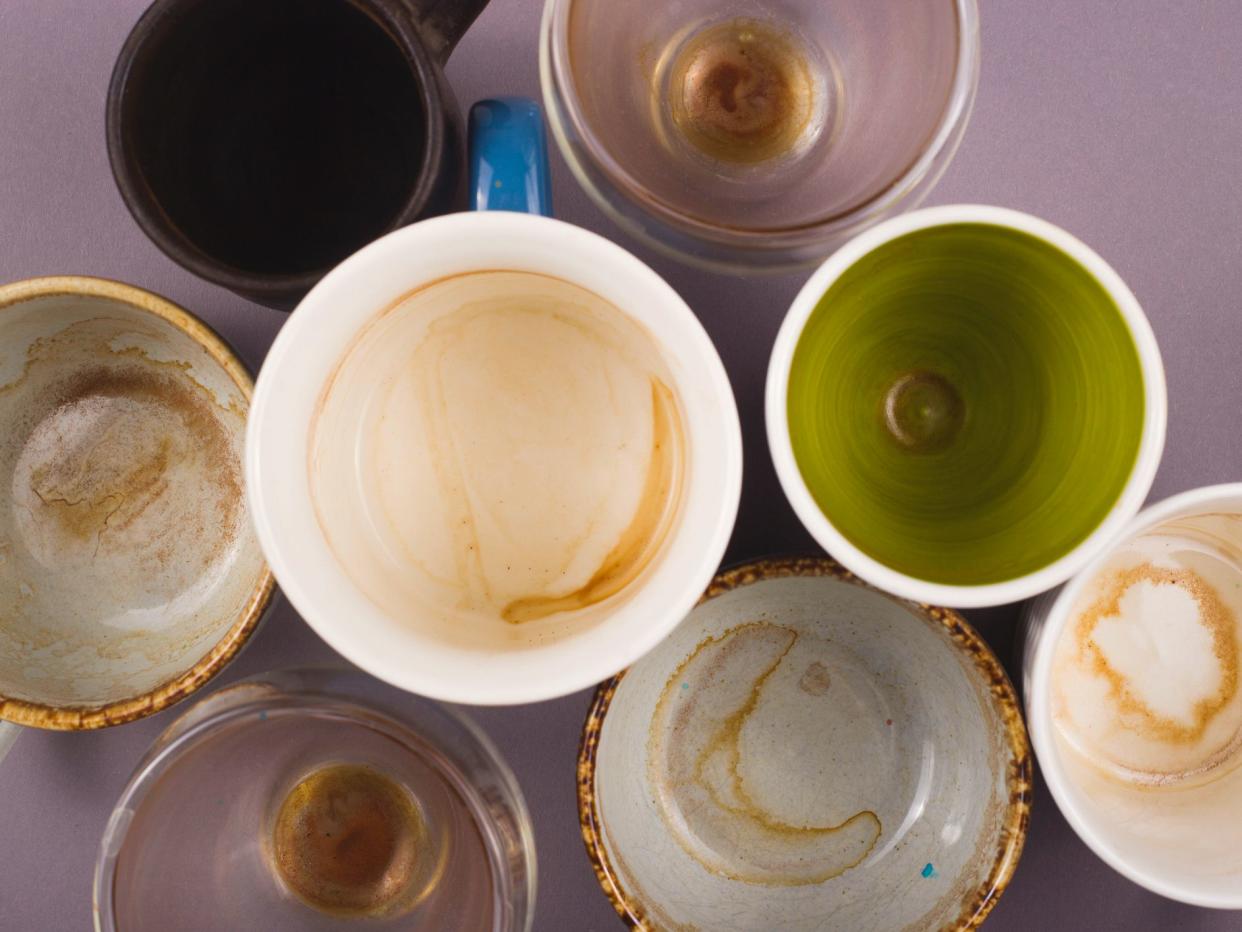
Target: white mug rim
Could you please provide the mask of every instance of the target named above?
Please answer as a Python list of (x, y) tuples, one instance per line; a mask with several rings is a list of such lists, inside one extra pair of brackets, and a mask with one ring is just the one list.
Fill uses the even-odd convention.
[[(765, 393), (765, 416), (769, 450), (784, 493), (804, 527), (821, 546), (846, 567), (876, 587), (917, 602), (965, 608), (980, 608), (1021, 601), (1063, 583), (1110, 543), (1139, 510), (1151, 488), (1163, 452), (1167, 415), (1167, 391), (1162, 361), (1155, 335), (1136, 297), (1112, 267), (1086, 244), (1054, 224), (1020, 211), (987, 205), (958, 204), (920, 209), (885, 221), (856, 237), (827, 259), (813, 274), (795, 297), (778, 333), (769, 362)], [(788, 382), (794, 353), (804, 328), (820, 298), (836, 280), (863, 257), (891, 241), (918, 230), (961, 224), (980, 224), (1020, 230), (1050, 244), (1083, 266), (1114, 300), (1135, 343), (1143, 376), (1145, 400), (1143, 430), (1137, 455), (1127, 481), (1107, 515), (1078, 545), (1046, 566), (1011, 580), (981, 585), (954, 585), (928, 581), (897, 571), (864, 552), (838, 530), (815, 502), (794, 457), (786, 413)]]
[[(702, 324), (674, 289), (638, 258), (600, 235), (553, 218), (506, 211), (461, 212), (424, 220), (382, 236), (336, 266), (300, 303), (275, 339), (257, 381), (248, 424), (245, 463), (247, 493), (259, 542), (283, 592), (304, 621), (337, 652), (360, 668), (397, 687), (440, 701), (480, 705), (511, 705), (552, 699), (595, 685), (632, 663), (662, 640), (692, 608), (715, 573), (730, 540), (740, 500), (742, 461), (741, 431), (733, 392), (721, 359)], [(694, 550), (693, 565), (682, 566), (674, 587), (671, 570), (658, 568), (642, 584), (635, 596), (589, 630), (622, 629), (627, 637), (605, 655), (571, 648), (589, 635), (572, 635), (547, 645), (503, 652), (466, 649), (423, 638), (419, 647), (435, 656), (412, 664), (398, 651), (363, 642), (347, 618), (334, 618), (309, 590), (322, 584), (306, 578), (311, 560), (296, 552), (300, 546), (279, 530), (283, 519), (296, 510), (314, 510), (310, 499), (282, 503), (276, 487), (282, 480), (268, 461), (281, 455), (270, 435), (273, 421), (284, 416), (280, 382), (299, 365), (299, 350), (323, 339), (315, 330), (339, 310), (326, 302), (329, 295), (372, 270), (392, 267), (400, 255), (416, 256), (420, 244), (457, 237), (476, 244), (487, 234), (533, 256), (541, 248), (546, 262), (563, 262), (569, 252), (606, 270), (627, 288), (658, 297), (658, 310), (643, 321), (664, 351), (692, 361), (687, 371), (698, 385), (699, 410), (711, 405), (712, 423), (703, 415), (686, 429), (712, 435), (719, 460), (713, 463), (720, 495), (712, 500), (688, 481), (683, 500), (683, 514), (661, 561)], [(382, 613), (337, 564), (334, 597), (364, 613), (379, 631)], [(662, 604), (658, 623), (639, 615), (643, 595), (659, 581), (664, 591), (676, 588), (676, 598)], [(431, 276), (402, 271), (389, 274), (411, 276), (402, 294), (445, 275), (497, 268), (481, 260)], [(353, 334), (383, 308), (380, 304), (351, 312), (359, 321)], [(396, 630), (389, 618), (390, 643), (413, 634)], [(348, 341), (333, 341), (333, 353), (338, 359)], [(690, 524), (695, 515), (711, 515), (711, 523)], [(443, 664), (458, 671), (455, 677), (438, 668)], [(537, 676), (523, 672), (537, 666)]]
[[(1184, 888), (1136, 865), (1094, 831), (1091, 822), (1068, 788), (1072, 783), (1066, 773), (1052, 739), (1044, 728), (1049, 709), (1050, 671), (1055, 648), (1069, 620), (1070, 611), (1084, 588), (1107, 561), (1112, 551), (1111, 547), (1099, 554), (1056, 593), (1045, 615), (1027, 671), (1024, 687), (1029, 735), (1046, 784), (1060, 811), (1080, 839), (1104, 862), (1131, 881), (1166, 898), (1196, 906), (1220, 909), (1242, 909), (1242, 889), (1233, 897), (1204, 895)], [(1222, 483), (1177, 493), (1143, 509), (1114, 541), (1115, 545), (1182, 513), (1222, 499), (1242, 499), (1242, 483)]]

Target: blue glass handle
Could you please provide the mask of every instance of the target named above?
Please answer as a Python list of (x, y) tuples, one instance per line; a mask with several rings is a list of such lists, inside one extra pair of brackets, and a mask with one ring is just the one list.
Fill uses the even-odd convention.
[(470, 205), (472, 210), (504, 210), (552, 216), (551, 191), (547, 146), (541, 108), (533, 99), (517, 97), (506, 97), (479, 101), (471, 107), (468, 124)]

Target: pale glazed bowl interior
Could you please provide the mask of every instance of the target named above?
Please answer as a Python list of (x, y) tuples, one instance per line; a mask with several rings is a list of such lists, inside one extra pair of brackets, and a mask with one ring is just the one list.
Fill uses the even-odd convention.
[(579, 772), (580, 808), (588, 850), (606, 894), (629, 924), (646, 929), (912, 930), (973, 928), (983, 920), (1008, 882), (1021, 850), (1030, 802), (1030, 757), (1013, 690), (994, 655), (957, 614), (888, 597), (823, 559), (757, 562), (722, 574), (687, 620), (659, 648), (599, 690), (584, 733)]
[(253, 631), (272, 592), (272, 581), (254, 536), (242, 487), (241, 460), (251, 381), (240, 362), (216, 335), (181, 308), (140, 289), (96, 279), (62, 278), (25, 281), (0, 288), (0, 478), (7, 492), (0, 500), (0, 714), (19, 723), (56, 728), (83, 728), (123, 722), (157, 710), (195, 689), (221, 668)]

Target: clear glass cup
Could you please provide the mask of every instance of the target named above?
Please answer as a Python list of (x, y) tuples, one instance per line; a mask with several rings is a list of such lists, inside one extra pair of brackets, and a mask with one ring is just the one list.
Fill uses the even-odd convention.
[(674, 3), (603, 0), (546, 0), (539, 60), (545, 103), (554, 136), (579, 182), (603, 210), (631, 233), (692, 263), (722, 271), (780, 270), (812, 264), (871, 224), (918, 204), (947, 167), (964, 132), (978, 82), (979, 30), (977, 0), (680, 0)]
[(96, 930), (208, 930), (248, 928), (315, 932), (348, 928), (528, 932), (533, 918), (536, 872), (532, 827), (517, 781), (485, 735), (461, 715), (445, 706), (404, 693), (356, 671), (324, 669), (269, 673), (237, 683), (202, 700), (163, 733), (138, 766), (108, 822), (95, 871), (94, 909)]

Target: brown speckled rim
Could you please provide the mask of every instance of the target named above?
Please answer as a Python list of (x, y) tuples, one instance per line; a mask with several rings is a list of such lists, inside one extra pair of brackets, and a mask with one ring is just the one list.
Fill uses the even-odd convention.
[[(831, 577), (869, 589), (903, 604), (929, 620), (941, 624), (951, 638), (971, 659), (986, 685), (1004, 728), (1010, 751), (1006, 777), (1009, 796), (996, 855), (987, 879), (964, 897), (957, 921), (944, 929), (963, 932), (980, 926), (1007, 887), (1021, 855), (1029, 821), (1032, 793), (1032, 767), (1030, 750), (1017, 696), (1006, 672), (989, 646), (958, 612), (893, 597), (863, 581), (830, 559), (814, 557), (755, 560), (723, 571), (714, 578), (698, 604), (735, 589), (760, 581), (792, 577)], [(587, 853), (602, 890), (624, 922), (632, 928), (654, 932), (660, 928), (636, 897), (626, 891), (610, 862), (603, 841), (603, 826), (597, 807), (595, 776), (598, 746), (605, 717), (626, 670), (598, 686), (582, 732), (577, 767), (577, 783), (580, 826)]]
[[(219, 673), (236, 655), (257, 628), (274, 594), (274, 577), (265, 563), (262, 576), (233, 624), (209, 652), (188, 671), (143, 694), (100, 706), (55, 706), (0, 696), (0, 718), (22, 725), (57, 730), (88, 730), (130, 722), (166, 709), (197, 690)], [(253, 391), (253, 378), (238, 356), (220, 335), (185, 309), (149, 291), (117, 281), (87, 276), (55, 276), (29, 279), (0, 286), (0, 313), (15, 305), (33, 299), (60, 295), (93, 297), (115, 301), (160, 318), (192, 338), (225, 370), (248, 403)]]

